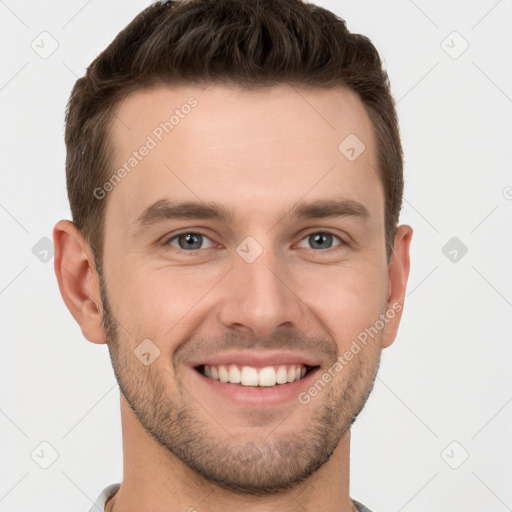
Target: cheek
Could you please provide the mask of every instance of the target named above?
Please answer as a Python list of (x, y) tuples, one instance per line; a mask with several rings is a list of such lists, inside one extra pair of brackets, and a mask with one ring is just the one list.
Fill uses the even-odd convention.
[[(149, 338), (168, 350), (173, 342), (189, 334), (200, 322), (204, 322), (211, 308), (218, 305), (215, 290), (216, 285), (221, 282), (224, 293), (229, 284), (221, 279), (228, 268), (222, 266), (199, 269), (193, 266), (181, 268), (149, 264), (128, 257), (117, 266), (110, 265), (108, 277), (108, 292), (113, 314), (137, 340)], [(304, 330), (324, 331), (336, 340), (341, 350), (366, 328), (374, 324), (378, 318), (387, 295), (387, 274), (385, 265), (376, 265), (375, 260), (369, 261), (360, 260), (352, 264), (340, 265), (314, 265), (288, 266), (284, 279), (309, 309), (309, 319), (294, 319), (298, 327)]]
[(124, 319), (127, 329), (138, 334), (151, 339), (158, 343), (168, 343), (163, 340), (175, 337), (197, 312), (201, 310), (202, 301), (219, 280), (217, 273), (200, 272), (196, 269), (156, 268), (146, 268), (139, 263), (130, 269), (126, 268), (117, 277), (118, 281), (127, 284), (119, 289), (117, 305), (120, 315)]
[(382, 312), (387, 290), (387, 283), (385, 271), (378, 272), (375, 267), (363, 268), (343, 268), (331, 269), (323, 273), (316, 272), (314, 279), (304, 276), (300, 282), (298, 295), (303, 299), (319, 324), (320, 328), (326, 329), (335, 339), (340, 349), (344, 349), (362, 332), (367, 328), (375, 324)]

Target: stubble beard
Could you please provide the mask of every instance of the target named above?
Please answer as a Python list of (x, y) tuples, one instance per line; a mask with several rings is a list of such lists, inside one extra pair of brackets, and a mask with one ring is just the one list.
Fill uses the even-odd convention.
[[(232, 436), (226, 428), (221, 433), (218, 425), (204, 410), (184, 387), (176, 375), (160, 370), (157, 365), (144, 366), (135, 356), (128, 336), (121, 336), (119, 325), (112, 315), (100, 269), (98, 269), (103, 307), (103, 322), (113, 369), (121, 391), (139, 422), (150, 436), (199, 475), (224, 489), (238, 493), (256, 495), (278, 494), (294, 487), (311, 476), (329, 460), (342, 438), (347, 433), (366, 403), (373, 387), (380, 363), (380, 350), (371, 351), (371, 360), (356, 356), (309, 404), (303, 405), (297, 401), (296, 407), (311, 407), (307, 422), (291, 436), (279, 436), (279, 425), (270, 435), (247, 440)], [(287, 420), (280, 418), (284, 426)], [(168, 388), (171, 381), (173, 389)]]

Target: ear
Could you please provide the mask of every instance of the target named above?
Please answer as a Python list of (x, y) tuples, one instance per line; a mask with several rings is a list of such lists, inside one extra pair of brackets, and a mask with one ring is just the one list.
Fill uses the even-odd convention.
[(106, 342), (106, 335), (102, 325), (102, 318), (103, 310), (101, 301), (99, 281), (92, 252), (88, 244), (74, 224), (67, 220), (61, 220), (54, 227), (53, 236), (55, 248), (54, 267), (61, 295), (68, 309), (81, 328), (83, 335), (91, 342), (101, 344)]
[(388, 288), (387, 309), (386, 316), (388, 320), (384, 332), (382, 348), (390, 346), (395, 340), (402, 314), (405, 297), (406, 287), (408, 279), (410, 267), (410, 261), (409, 250), (413, 232), (412, 227), (403, 225), (398, 228), (395, 238), (393, 251), (388, 268)]

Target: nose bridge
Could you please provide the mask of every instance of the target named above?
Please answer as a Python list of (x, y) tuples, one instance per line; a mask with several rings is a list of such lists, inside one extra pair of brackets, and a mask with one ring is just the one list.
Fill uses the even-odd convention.
[[(228, 328), (244, 331), (251, 331), (259, 337), (269, 337), (275, 329), (284, 324), (289, 324), (288, 327), (296, 326), (303, 313), (303, 306), (300, 300), (292, 290), (292, 284), (289, 272), (284, 271), (285, 265), (270, 247), (265, 249), (253, 259), (255, 255), (255, 248), (252, 241), (248, 240), (246, 245), (243, 241), (237, 248), (230, 277), (226, 286), (220, 309), (220, 321)], [(252, 252), (252, 257), (246, 256)]]

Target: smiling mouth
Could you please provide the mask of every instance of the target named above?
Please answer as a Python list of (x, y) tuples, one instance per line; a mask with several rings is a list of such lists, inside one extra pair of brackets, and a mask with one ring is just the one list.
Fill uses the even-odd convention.
[(225, 383), (244, 386), (261, 387), (271, 387), (279, 385), (283, 385), (301, 380), (310, 372), (319, 367), (301, 364), (286, 364), (263, 367), (259, 368), (248, 366), (241, 366), (236, 364), (222, 365), (210, 365), (204, 364), (194, 368), (205, 377)]

